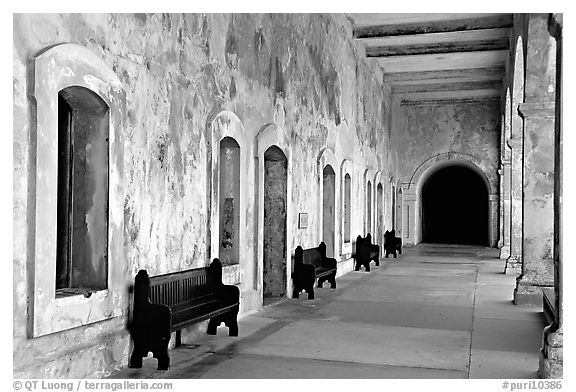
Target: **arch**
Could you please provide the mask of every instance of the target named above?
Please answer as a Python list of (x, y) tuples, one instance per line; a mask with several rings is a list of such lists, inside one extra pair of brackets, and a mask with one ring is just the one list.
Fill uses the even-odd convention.
[(264, 216), (262, 241), (263, 245), (262, 265), (263, 271), (262, 287), (263, 299), (271, 298), (272, 299), (285, 297), (287, 293), (287, 257), (288, 251), (286, 231), (288, 194), (287, 189), (287, 158), (282, 150), (278, 146), (272, 145), (264, 152), (264, 199), (263, 210)]
[(494, 194), (496, 188), (495, 186), (496, 182), (494, 176), (490, 177), (481, 169), (481, 160), (473, 155), (455, 152), (448, 152), (446, 153), (438, 154), (425, 160), (416, 168), (411, 177), (408, 185), (410, 189), (414, 189), (415, 193), (419, 193), (421, 191), (422, 181), (424, 179), (432, 173), (434, 169), (438, 169), (444, 166), (450, 165), (455, 163), (459, 163), (463, 165), (467, 165), (481, 175), (487, 184), (489, 190), (489, 194)]
[(352, 211), (353, 207), (352, 202), (352, 191), (354, 183), (353, 177), (352, 164), (351, 160), (345, 158), (342, 161), (340, 167), (340, 176), (342, 208), (340, 213), (341, 217), (341, 254), (350, 254), (352, 251)]
[[(324, 241), (327, 246), (327, 255), (337, 255), (341, 246), (337, 240), (340, 199), (337, 191), (340, 186), (340, 176), (337, 175), (338, 169), (338, 164), (334, 153), (331, 149), (326, 147), (320, 150), (317, 159), (317, 173), (319, 184), (319, 189), (317, 202), (319, 207), (317, 209), (318, 213), (317, 220), (319, 223), (318, 234), (318, 243)], [(325, 169), (328, 165), (334, 172), (334, 183), (324, 181), (325, 177)], [(333, 186), (332, 198), (328, 195), (325, 191), (325, 185)], [(333, 237), (331, 241), (327, 240), (327, 236), (332, 233)], [(332, 206), (332, 213), (328, 212)], [(325, 226), (330, 224), (330, 228)], [(330, 216), (326, 216), (327, 212)]]
[[(263, 289), (263, 285), (264, 273), (263, 269), (264, 251), (264, 243), (258, 239), (264, 238), (265, 188), (265, 160), (266, 151), (273, 147), (277, 148), (286, 157), (287, 165), (286, 191), (287, 195), (292, 195), (292, 178), (290, 174), (292, 170), (292, 150), (290, 145), (282, 136), (282, 130), (274, 123), (264, 125), (257, 134), (255, 140), (255, 157), (257, 161), (257, 223), (255, 240), (256, 244), (258, 262), (255, 267), (253, 286), (255, 290)], [(293, 211), (292, 198), (287, 196), (286, 205), (286, 241), (287, 247), (285, 256), (286, 260), (286, 270), (291, 272), (292, 266), (291, 250), (293, 247)], [(288, 297), (292, 292), (292, 280), (287, 278), (286, 287)]]
[[(211, 154), (209, 160), (208, 170), (211, 170), (209, 194), (210, 194), (210, 226), (208, 232), (210, 247), (210, 254), (208, 259), (220, 258), (220, 243), (219, 239), (221, 230), (220, 210), (225, 207), (220, 205), (220, 155), (221, 141), (226, 138), (233, 139), (239, 148), (238, 170), (239, 176), (239, 203), (233, 206), (230, 202), (229, 209), (233, 208), (234, 212), (238, 211), (236, 228), (247, 228), (246, 213), (250, 199), (248, 183), (248, 170), (249, 164), (248, 159), (250, 155), (248, 151), (249, 142), (243, 124), (236, 114), (228, 110), (224, 110), (215, 115), (209, 123), (209, 128), (211, 135)], [(241, 270), (248, 261), (246, 257), (251, 247), (247, 239), (249, 231), (243, 229), (235, 233), (238, 246), (238, 260), (231, 264), (223, 267), (223, 275), (226, 282), (236, 284), (241, 282), (247, 284), (254, 283), (247, 279), (241, 280)], [(227, 214), (233, 216), (231, 209)]]
[(525, 65), (524, 44), (523, 46), (522, 36), (519, 36), (516, 43), (513, 76), (512, 94), (511, 131), (511, 139), (522, 138), (523, 136), (523, 119), (517, 110), (519, 105), (524, 102), (525, 90)]
[[(34, 247), (32, 277), (29, 336), (36, 337), (108, 319), (122, 314), (121, 304), (115, 300), (124, 288), (124, 214), (118, 212), (124, 211), (124, 163), (122, 134), (125, 108), (125, 94), (119, 79), (100, 57), (85, 47), (75, 44), (60, 44), (43, 51), (33, 59), (34, 82), (31, 93), (35, 114), (31, 123), (31, 137), (36, 139), (32, 144), (35, 148), (35, 165), (31, 169), (31, 188), (29, 204), (34, 206), (35, 215), (31, 246)], [(107, 226), (103, 235), (107, 238), (107, 244), (100, 244), (107, 248), (106, 279), (106, 288), (92, 292), (89, 297), (76, 296), (74, 301), (56, 297), (56, 275), (57, 233), (58, 167), (58, 137), (59, 127), (58, 101), (60, 92), (71, 93), (68, 98), (81, 101), (90, 106), (99, 100), (105, 103), (108, 113), (106, 118), (98, 117), (98, 123), (107, 128), (107, 147), (101, 147), (103, 152), (107, 148), (106, 169), (108, 174), (107, 195), (100, 195), (107, 199)]]
[(481, 177), (488, 191), (489, 203), (489, 207), (488, 211), (489, 217), (489, 243), (492, 247), (494, 242), (494, 237), (497, 232), (498, 218), (494, 215), (497, 211), (497, 187), (495, 179), (488, 176), (482, 169), (480, 159), (471, 155), (459, 153), (450, 152), (437, 155), (427, 159), (420, 164), (411, 176), (410, 183), (404, 187), (403, 198), (404, 210), (403, 214), (408, 216), (408, 225), (404, 225), (403, 235), (407, 240), (408, 243), (417, 244), (422, 241), (422, 188), (430, 176), (442, 168), (455, 165), (458, 166), (463, 166), (472, 170)]
[(364, 208), (363, 223), (362, 227), (365, 235), (369, 233), (374, 237), (375, 233), (374, 232), (374, 217), (375, 213), (374, 202), (375, 186), (374, 179), (376, 176), (376, 171), (370, 168), (366, 168), (363, 173), (362, 189), (364, 196)]

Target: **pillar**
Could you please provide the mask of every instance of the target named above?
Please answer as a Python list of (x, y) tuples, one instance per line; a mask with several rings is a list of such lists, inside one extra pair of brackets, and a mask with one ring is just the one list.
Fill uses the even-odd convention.
[(416, 245), (417, 241), (416, 234), (417, 219), (416, 218), (416, 201), (417, 197), (413, 190), (412, 191), (405, 189), (403, 193), (402, 216), (402, 237), (403, 245)]
[(542, 287), (552, 287), (554, 283), (553, 250), (554, 222), (553, 200), (554, 194), (554, 103), (529, 103), (521, 104), (519, 110), (524, 119), (524, 168), (523, 215), (522, 230), (523, 234), (522, 251), (522, 272), (517, 280), (517, 284), (514, 294), (514, 301), (518, 304), (542, 304)]
[(562, 14), (551, 14), (549, 20), (549, 32), (556, 40), (556, 80), (555, 103), (555, 140), (554, 155), (555, 159), (554, 170), (554, 283), (556, 318), (552, 324), (544, 329), (538, 374), (543, 378), (563, 378), (563, 316), (562, 299), (563, 295), (562, 276), (562, 263), (563, 259), (562, 244), (562, 173), (563, 169), (562, 162), (563, 149), (562, 144), (562, 83)]
[(507, 259), (506, 263), (505, 272), (510, 272), (521, 267), (522, 259), (522, 138), (517, 136), (508, 140), (507, 143), (511, 150), (510, 193), (510, 254)]
[(501, 209), (500, 213), (501, 219), (501, 238), (502, 242), (500, 248), (500, 259), (507, 259), (510, 255), (510, 223), (511, 225), (510, 216), (510, 187), (511, 165), (510, 160), (503, 160), (501, 168), (499, 172), (501, 180)]
[(489, 209), (488, 207), (489, 214), (489, 231), (488, 235), (489, 241), (489, 247), (496, 247), (498, 240), (498, 227), (499, 205), (499, 198), (497, 194), (489, 194)]

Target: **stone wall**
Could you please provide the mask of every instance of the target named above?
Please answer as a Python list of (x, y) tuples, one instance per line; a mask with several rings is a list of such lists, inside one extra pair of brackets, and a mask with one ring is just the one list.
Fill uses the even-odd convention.
[[(318, 189), (322, 178), (316, 169), (321, 150), (329, 148), (337, 159), (336, 175), (339, 179), (343, 159), (352, 161), (352, 209), (352, 239), (362, 232), (364, 196), (361, 179), (363, 170), (390, 171), (389, 89), (383, 85), (382, 72), (362, 59), (360, 50), (352, 41), (350, 24), (342, 15), (162, 14), (92, 14), (38, 15), (14, 14), (13, 88), (14, 92), (13, 171), (14, 377), (100, 377), (127, 363), (130, 341), (127, 331), (130, 286), (138, 269), (147, 269), (151, 275), (204, 266), (218, 253), (211, 245), (218, 232), (211, 229), (212, 199), (218, 196), (210, 181), (218, 162), (212, 152), (212, 121), (222, 112), (232, 112), (241, 122), (245, 136), (243, 178), (241, 193), (245, 240), (240, 249), (239, 269), (229, 271), (227, 279), (242, 288), (242, 314), (261, 307), (262, 276), (258, 274), (257, 193), (256, 136), (265, 126), (276, 124), (278, 144), (291, 148), (287, 173), (292, 185), (288, 190), (288, 249), (290, 253), (299, 244), (305, 247), (317, 246), (320, 238)], [(30, 339), (30, 303), (34, 265), (33, 180), (36, 176), (35, 139), (35, 104), (30, 96), (33, 80), (32, 60), (47, 49), (63, 43), (73, 43), (89, 49), (121, 80), (124, 97), (121, 113), (123, 211), (113, 210), (109, 214), (122, 214), (124, 223), (122, 255), (108, 262), (121, 266), (120, 276), (113, 277), (124, 284), (119, 300), (123, 311), (120, 317)], [(299, 212), (308, 212), (308, 228), (297, 229)], [(336, 227), (336, 239), (341, 237), (340, 227)]]

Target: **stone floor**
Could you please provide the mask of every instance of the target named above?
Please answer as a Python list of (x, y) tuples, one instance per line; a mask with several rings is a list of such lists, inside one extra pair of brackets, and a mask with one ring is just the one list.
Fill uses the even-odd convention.
[(503, 274), (504, 261), (497, 258), (497, 250), (477, 247), (427, 244), (408, 249), (397, 259), (386, 259), (370, 272), (352, 272), (339, 278), (336, 291), (329, 288), (316, 289), (316, 299), (307, 301), (306, 295), (274, 303), (239, 320), (240, 334), (239, 338), (227, 337), (227, 327), (220, 327), (217, 336), (204, 335), (171, 351), (172, 368), (166, 372), (156, 371), (156, 360), (148, 357), (142, 369), (123, 369), (113, 374), (110, 378), (206, 378), (210, 379), (317, 378), (426, 379), (537, 378), (538, 356), (544, 324), (541, 307), (516, 306), (512, 303), (515, 275)]

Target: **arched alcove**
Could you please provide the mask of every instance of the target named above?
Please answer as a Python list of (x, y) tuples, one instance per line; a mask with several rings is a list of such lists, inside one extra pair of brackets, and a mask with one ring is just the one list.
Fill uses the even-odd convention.
[(240, 205), (240, 147), (234, 138), (230, 137), (225, 137), (220, 142), (219, 175), (219, 258), (223, 265), (239, 264)]
[(335, 217), (336, 177), (335, 172), (331, 165), (326, 165), (323, 169), (322, 206), (322, 240), (326, 245), (326, 252), (328, 257), (334, 257)]
[(263, 296), (264, 300), (283, 297), (286, 295), (287, 271), (286, 255), (287, 249), (286, 223), (287, 215), (287, 159), (282, 150), (276, 146), (270, 146), (264, 154), (264, 203), (263, 258)]
[(383, 245), (384, 223), (384, 193), (382, 184), (378, 183), (376, 192), (377, 202), (377, 212), (376, 221), (377, 225), (376, 234), (375, 238), (378, 245)]
[(374, 233), (372, 233), (372, 183), (370, 180), (367, 182), (366, 189), (366, 211), (365, 224), (366, 222), (365, 229), (365, 236), (369, 233), (374, 236)]
[(421, 195), (422, 217), (421, 221), (422, 227), (422, 241), (429, 243), (464, 244), (487, 246), (489, 229), (489, 208), (488, 190), (484, 179), (474, 170), (464, 165), (455, 164), (443, 167), (430, 174), (422, 185)]

